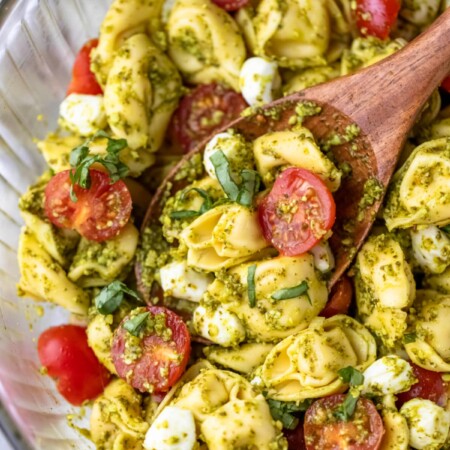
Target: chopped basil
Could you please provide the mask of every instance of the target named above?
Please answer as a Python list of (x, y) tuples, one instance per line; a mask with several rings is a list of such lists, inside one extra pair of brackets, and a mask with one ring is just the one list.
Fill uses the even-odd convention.
[(185, 197), (188, 193), (192, 191), (196, 191), (204, 200), (203, 204), (198, 211), (192, 210), (185, 210), (173, 211), (170, 215), (171, 218), (177, 220), (189, 218), (196, 217), (201, 215), (212, 208), (213, 202), (211, 198), (207, 192), (201, 189), (197, 188), (191, 188), (182, 193), (179, 200), (183, 201)]
[(127, 321), (123, 324), (123, 328), (128, 331), (128, 332), (134, 336), (139, 337), (140, 332), (141, 332), (145, 325), (148, 319), (150, 313), (149, 312), (145, 312), (137, 315)]
[(241, 183), (239, 186), (233, 179), (229, 162), (224, 153), (220, 150), (218, 150), (209, 158), (214, 167), (217, 178), (223, 190), (229, 199), (244, 206), (251, 206), (253, 202), (254, 197), (258, 191), (260, 186), (260, 181), (259, 174), (255, 171), (247, 169), (243, 169), (240, 173)]
[[(127, 176), (129, 172), (128, 166), (121, 162), (119, 158), (119, 152), (128, 146), (126, 139), (113, 139), (105, 131), (99, 131), (82, 144), (71, 151), (69, 158), (70, 165), (75, 169), (70, 172), (70, 178), (72, 185), (70, 195), (72, 201), (77, 202), (77, 197), (72, 187), (76, 184), (85, 189), (90, 188), (90, 181), (89, 168), (95, 163), (100, 163), (106, 168), (110, 177), (112, 183)], [(90, 154), (89, 146), (92, 141), (100, 137), (108, 139), (106, 151), (107, 155), (94, 155)]]
[(441, 230), (448, 234), (450, 234), (450, 225), (448, 225), (440, 227)]
[(344, 401), (334, 413), (334, 415), (336, 418), (345, 422), (349, 421), (352, 418), (356, 408), (359, 397), (359, 394), (355, 397), (350, 393), (348, 393)]
[(247, 279), (248, 293), (249, 303), (251, 308), (255, 307), (256, 305), (256, 295), (255, 278), (255, 274), (257, 266), (256, 265), (252, 265), (248, 267)]
[(123, 283), (117, 280), (107, 286), (103, 288), (100, 292), (95, 298), (95, 305), (97, 309), (101, 314), (106, 315), (113, 313), (121, 304), (124, 298), (125, 293), (126, 294), (140, 301), (138, 294), (134, 291), (130, 289)]
[(364, 380), (364, 375), (358, 370), (350, 366), (347, 367), (339, 370), (338, 372), (339, 376), (344, 383), (348, 383), (352, 386), (357, 386), (363, 384)]
[(298, 403), (294, 402), (283, 402), (271, 399), (267, 399), (271, 414), (274, 420), (279, 420), (282, 424), (284, 428), (292, 430), (296, 428), (299, 422), (299, 418), (295, 416), (306, 411), (312, 403), (312, 400), (306, 400), (302, 402)]
[(403, 343), (405, 343), (406, 344), (415, 342), (417, 339), (417, 334), (415, 333), (406, 333), (403, 337)]
[(302, 283), (297, 286), (289, 288), (281, 289), (272, 294), (271, 298), (275, 300), (285, 300), (294, 298), (298, 297), (302, 295), (306, 295), (310, 304), (312, 304), (311, 300), (308, 294), (309, 285), (308, 285), (307, 281), (303, 281)]

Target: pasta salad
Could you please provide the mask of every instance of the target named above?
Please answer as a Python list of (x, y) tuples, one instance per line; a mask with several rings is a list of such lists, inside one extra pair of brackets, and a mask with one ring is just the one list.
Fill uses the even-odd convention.
[[(305, 118), (320, 114), (320, 107), (312, 103), (299, 104), (288, 125), (253, 136), (233, 126), (234, 119), (268, 114), (276, 122), (278, 112), (261, 107), (283, 96), (362, 69), (398, 51), (433, 22), (449, 3), (443, 0), (113, 0), (96, 39), (89, 40), (78, 53), (65, 100), (60, 105), (58, 129), (36, 144), (49, 168), (21, 197), (19, 206), (25, 224), (21, 232), (18, 255), (20, 270), (19, 295), (59, 305), (72, 313), (70, 323), (45, 330), (38, 339), (37, 349), (44, 373), (54, 378), (61, 395), (73, 405), (91, 405), (89, 437), (98, 450), (333, 450), (436, 450), (450, 448), (450, 335), (446, 322), (450, 316), (450, 76), (430, 97), (408, 139), (376, 223), (349, 271), (329, 291), (335, 260), (330, 242), (336, 215), (335, 193), (352, 172), (333, 157), (333, 147), (354, 142), (360, 131), (356, 124), (332, 141), (322, 141), (309, 130)], [(375, 181), (364, 194), (367, 205), (384, 195)]]

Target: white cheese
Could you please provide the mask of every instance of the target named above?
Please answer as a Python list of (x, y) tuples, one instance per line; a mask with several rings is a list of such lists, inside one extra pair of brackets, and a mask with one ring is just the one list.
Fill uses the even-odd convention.
[(335, 265), (335, 259), (328, 242), (320, 242), (309, 251), (314, 256), (314, 264), (316, 268), (322, 273), (326, 273), (334, 269)]
[(60, 118), (59, 122), (62, 127), (78, 135), (85, 136), (91, 136), (99, 130), (104, 129), (107, 124), (107, 120), (102, 95), (89, 95), (73, 93), (66, 97), (60, 105)]
[(217, 344), (227, 347), (236, 345), (243, 341), (246, 335), (244, 326), (237, 316), (233, 313), (226, 310), (223, 306), (219, 305), (213, 311), (203, 306), (198, 306), (194, 312), (193, 319), (194, 327), (197, 333), (203, 337), (208, 339)]
[(202, 298), (208, 287), (213, 282), (213, 276), (197, 272), (187, 266), (186, 262), (182, 261), (183, 262), (173, 262), (160, 268), (160, 280), (162, 288), (166, 295), (170, 295), (177, 298), (188, 300), (194, 302), (199, 302)]
[(278, 67), (276, 63), (260, 57), (253, 57), (246, 60), (241, 69), (240, 74), (239, 83), (242, 94), (247, 103), (251, 106), (256, 106), (268, 103), (274, 100), (274, 93), (281, 87), (281, 79), (278, 71)]
[(143, 446), (147, 450), (192, 450), (196, 444), (196, 431), (194, 417), (191, 411), (177, 407), (171, 406), (167, 406), (159, 415), (148, 430), (146, 434)]
[(401, 407), (400, 412), (406, 419), (409, 429), (411, 447), (415, 449), (425, 449), (429, 450), (434, 449), (440, 449), (446, 440), (449, 433), (450, 421), (450, 413), (433, 402), (425, 399), (416, 398), (407, 402)]
[(372, 363), (364, 372), (363, 392), (372, 395), (382, 395), (395, 394), (406, 391), (416, 382), (411, 365), (403, 359), (395, 355), (389, 355), (381, 358)]

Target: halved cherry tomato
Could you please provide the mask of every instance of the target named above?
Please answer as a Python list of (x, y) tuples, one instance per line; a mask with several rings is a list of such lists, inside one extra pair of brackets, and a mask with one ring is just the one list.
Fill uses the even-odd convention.
[(446, 77), (441, 84), (441, 88), (445, 90), (446, 92), (450, 93), (450, 75)]
[(131, 196), (124, 182), (120, 180), (111, 184), (109, 174), (94, 169), (90, 169), (91, 184), (89, 189), (84, 189), (77, 185), (74, 186), (74, 191), (77, 197), (77, 202), (73, 202), (70, 198), (70, 191), (71, 183), (69, 170), (58, 173), (49, 181), (45, 191), (45, 212), (50, 221), (55, 225), (62, 228), (76, 229), (80, 234), (88, 239), (100, 242), (117, 236), (130, 219), (132, 204)]
[(307, 450), (375, 450), (379, 449), (384, 432), (383, 422), (373, 402), (365, 398), (360, 398), (357, 403), (356, 409), (352, 419), (346, 422), (335, 417), (334, 413), (343, 402), (346, 396), (342, 394), (338, 394), (322, 398), (313, 403), (307, 411), (305, 415), (304, 427), (306, 447)]
[(441, 406), (445, 406), (447, 402), (448, 391), (447, 384), (443, 381), (441, 373), (435, 372), (422, 368), (411, 362), (410, 362), (415, 377), (418, 381), (407, 391), (397, 395), (397, 406), (400, 407), (406, 402), (414, 398), (420, 398), (430, 400)]
[(357, 26), (361, 34), (373, 36), (382, 39), (387, 39), (394, 24), (395, 24), (400, 8), (400, 0), (357, 0), (356, 17)]
[(310, 171), (300, 168), (289, 168), (282, 172), (276, 180), (270, 193), (263, 199), (258, 208), (259, 219), (265, 238), (284, 256), (295, 256), (305, 253), (317, 244), (332, 227), (334, 223), (336, 207), (332, 195), (322, 180)]
[(98, 83), (90, 68), (90, 54), (92, 49), (98, 46), (98, 39), (92, 39), (85, 44), (80, 50), (75, 60), (72, 73), (72, 79), (67, 90), (67, 96), (73, 93), (82, 94), (97, 95), (103, 93), (101, 86)]
[(338, 314), (347, 314), (350, 306), (353, 294), (353, 288), (350, 279), (344, 275), (338, 280), (331, 290), (330, 298), (327, 304), (320, 314), (320, 316), (328, 318)]
[(249, 3), (249, 0), (212, 0), (215, 4), (224, 9), (227, 11), (235, 11), (245, 6)]
[(304, 435), (303, 423), (300, 423), (297, 428), (293, 430), (283, 429), (283, 433), (286, 438), (288, 442), (288, 450), (306, 450), (306, 447)]
[(57, 380), (57, 389), (65, 399), (74, 405), (80, 405), (85, 401), (94, 399), (101, 394), (109, 381), (110, 375), (107, 369), (100, 363), (92, 350), (88, 345), (85, 328), (74, 325), (63, 325), (50, 328), (43, 332), (38, 338), (38, 353), (41, 364), (46, 368), (48, 374)]
[(218, 84), (209, 84), (205, 85), (200, 85), (182, 99), (178, 108), (174, 114), (171, 125), (171, 131), (172, 139), (182, 147), (187, 152), (195, 147), (208, 136), (228, 123), (237, 118), (244, 109), (248, 106), (242, 96), (234, 91), (226, 88)]
[[(118, 374), (135, 388), (143, 392), (163, 393), (168, 391), (178, 380), (185, 370), (190, 354), (190, 335), (186, 325), (178, 315), (165, 307), (153, 306), (138, 308), (127, 316), (115, 331), (111, 350), (113, 361)], [(137, 315), (149, 312), (149, 323), (164, 323), (163, 331), (160, 327), (144, 327), (141, 337), (135, 337), (124, 328), (124, 324)]]

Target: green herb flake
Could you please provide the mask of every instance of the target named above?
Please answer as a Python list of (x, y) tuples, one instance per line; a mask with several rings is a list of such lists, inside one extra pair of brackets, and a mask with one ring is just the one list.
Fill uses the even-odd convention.
[(149, 317), (150, 312), (145, 312), (137, 315), (127, 321), (123, 324), (123, 328), (127, 331), (134, 336), (139, 337), (139, 335), (142, 330), (146, 324)]
[(354, 397), (352, 393), (348, 393), (344, 401), (334, 413), (334, 416), (338, 419), (342, 421), (347, 422), (352, 418), (356, 409), (357, 403), (359, 399), (359, 395), (355, 396)]
[(350, 366), (347, 367), (339, 370), (338, 372), (339, 376), (344, 383), (348, 383), (352, 386), (358, 386), (364, 383), (364, 375), (358, 370)]
[(448, 234), (450, 234), (450, 225), (447, 225), (440, 227), (441, 230)]
[(256, 265), (252, 265), (248, 267), (247, 279), (248, 291), (248, 295), (250, 307), (252, 308), (256, 306), (256, 296), (255, 275), (257, 266)]
[(184, 210), (174, 211), (169, 214), (172, 219), (179, 220), (196, 217), (202, 215), (213, 207), (213, 202), (211, 198), (207, 192), (201, 189), (197, 188), (190, 188), (182, 193), (180, 197), (180, 201), (183, 201), (189, 192), (194, 191), (198, 193), (204, 200), (203, 204), (198, 211), (192, 210)]
[(126, 294), (140, 301), (140, 298), (136, 292), (128, 288), (125, 284), (120, 281), (116, 280), (107, 286), (103, 288), (100, 292), (95, 298), (94, 302), (97, 309), (101, 314), (106, 315), (110, 314), (116, 311), (123, 301), (125, 294)]
[(412, 343), (416, 341), (417, 339), (417, 334), (415, 333), (406, 333), (403, 337), (403, 343), (406, 344)]
[(283, 402), (276, 400), (271, 399), (267, 399), (271, 414), (274, 420), (280, 421), (285, 429), (292, 430), (296, 428), (299, 422), (299, 418), (295, 416), (301, 414), (299, 413), (304, 413), (309, 407), (312, 403), (312, 400), (307, 400), (298, 403), (294, 402)]
[(302, 295), (306, 295), (310, 304), (312, 304), (311, 300), (308, 294), (309, 286), (307, 281), (303, 281), (302, 283), (297, 286), (289, 288), (281, 289), (272, 294), (271, 298), (278, 301), (290, 299), (299, 297)]

